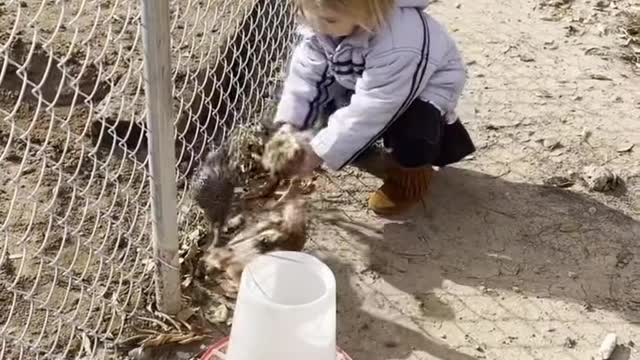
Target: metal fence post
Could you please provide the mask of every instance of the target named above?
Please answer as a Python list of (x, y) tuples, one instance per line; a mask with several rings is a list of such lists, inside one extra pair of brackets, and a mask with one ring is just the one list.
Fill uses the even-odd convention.
[(173, 110), (171, 93), (172, 87), (170, 53), (170, 31), (169, 0), (141, 0), (144, 51), (145, 89), (149, 135), (149, 153), (151, 180), (151, 202), (153, 221), (153, 242), (156, 270), (156, 296), (158, 307), (163, 312), (174, 314), (179, 311), (181, 298), (177, 227), (177, 199), (174, 141)]

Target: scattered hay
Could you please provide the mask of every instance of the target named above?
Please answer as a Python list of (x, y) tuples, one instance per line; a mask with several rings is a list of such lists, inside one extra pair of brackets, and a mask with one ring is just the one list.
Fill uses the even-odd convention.
[(229, 165), (245, 178), (253, 174), (264, 171), (261, 164), (262, 155), (268, 134), (267, 129), (259, 123), (254, 125), (238, 127), (231, 134), (229, 141)]
[(623, 25), (621, 28), (622, 35), (625, 40), (625, 49), (622, 58), (635, 66), (636, 70), (640, 72), (640, 11), (624, 11), (625, 20)]
[[(285, 202), (280, 209), (265, 209), (257, 215), (254, 221), (237, 233), (227, 246), (216, 248), (209, 248), (203, 259), (207, 275), (214, 274), (214, 280), (220, 280), (220, 273), (223, 272), (232, 282), (233, 290), (238, 288), (242, 271), (247, 264), (258, 256), (279, 250), (290, 251), (303, 251), (307, 240), (307, 222), (306, 205), (304, 200), (299, 198)], [(235, 294), (228, 294), (229, 297)]]
[(177, 316), (170, 316), (147, 306), (145, 316), (135, 316), (129, 326), (133, 331), (134, 335), (116, 342), (116, 347), (122, 353), (127, 353), (130, 359), (144, 360), (177, 359), (176, 353), (185, 352), (195, 354), (201, 352), (201, 348), (219, 336), (219, 332), (208, 325), (200, 308), (185, 307)]

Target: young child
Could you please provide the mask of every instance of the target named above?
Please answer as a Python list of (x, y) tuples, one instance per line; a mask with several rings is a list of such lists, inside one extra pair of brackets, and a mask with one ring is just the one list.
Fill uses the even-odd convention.
[[(329, 169), (339, 170), (350, 163), (383, 179), (384, 183), (369, 199), (369, 208), (380, 215), (393, 215), (406, 210), (421, 200), (428, 189), (434, 166), (443, 166), (459, 161), (475, 151), (473, 143), (454, 111), (465, 82), (465, 68), (454, 41), (438, 22), (424, 12), (429, 0), (292, 0), (300, 19), (303, 38), (294, 51), (274, 122), (282, 126), (280, 131), (296, 132), (314, 127), (324, 114), (329, 114), (327, 125), (314, 135), (306, 145), (307, 155), (297, 174), (305, 176), (324, 163)], [(379, 150), (374, 144), (381, 139), (385, 147)]]

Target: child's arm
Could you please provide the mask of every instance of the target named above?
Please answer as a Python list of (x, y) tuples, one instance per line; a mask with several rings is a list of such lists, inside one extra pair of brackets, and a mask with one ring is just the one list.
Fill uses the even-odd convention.
[(311, 142), (312, 148), (317, 155), (322, 158), (327, 166), (334, 170), (338, 170), (352, 161), (363, 151), (371, 145), (392, 123), (397, 117), (403, 113), (425, 88), (427, 81), (434, 71), (433, 63), (426, 64), (427, 59), (418, 52), (408, 50), (380, 56), (374, 59), (367, 60), (367, 66), (361, 78), (357, 81), (355, 92), (349, 105), (338, 110), (329, 118), (328, 126), (319, 132)]
[(288, 75), (284, 83), (282, 94), (275, 117), (275, 123), (279, 125), (284, 124), (289, 124), (300, 130), (304, 130), (311, 126), (318, 115), (320, 110), (330, 99), (328, 88), (335, 80), (329, 75), (327, 58), (311, 37), (307, 37), (294, 49)]

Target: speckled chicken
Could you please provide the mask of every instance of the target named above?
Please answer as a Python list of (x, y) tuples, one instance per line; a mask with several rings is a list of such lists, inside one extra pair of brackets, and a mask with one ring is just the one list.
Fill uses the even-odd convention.
[(302, 251), (306, 243), (306, 216), (304, 203), (300, 198), (284, 202), (281, 208), (269, 214), (268, 218), (258, 222), (240, 232), (223, 248), (215, 248), (208, 250), (203, 259), (206, 271), (211, 272), (214, 268), (224, 272), (238, 285), (243, 268), (256, 256), (278, 250), (293, 251)]
[[(198, 172), (194, 180), (193, 187), (194, 199), (199, 207), (203, 210), (212, 228), (213, 236), (213, 246), (218, 247), (224, 245), (224, 240), (222, 236), (222, 230), (227, 220), (230, 211), (233, 198), (235, 184), (234, 183), (231, 170), (228, 163), (228, 149), (226, 145), (214, 150), (212, 149), (207, 155)], [(207, 240), (206, 247), (211, 244)]]

